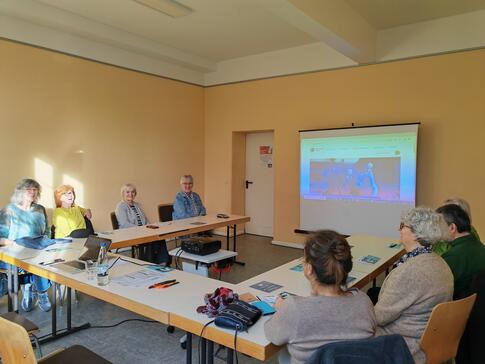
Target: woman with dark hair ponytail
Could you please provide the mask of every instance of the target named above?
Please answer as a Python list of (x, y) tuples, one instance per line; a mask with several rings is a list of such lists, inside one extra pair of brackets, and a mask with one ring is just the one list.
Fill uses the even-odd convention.
[(273, 317), (265, 323), (265, 333), (269, 341), (277, 345), (287, 345), (287, 350), (280, 350), (279, 363), (304, 364), (317, 348), (325, 344), (336, 341), (369, 338), (373, 336), (376, 326), (376, 321), (372, 304), (367, 295), (356, 289), (346, 289), (346, 282), (348, 275), (352, 268), (352, 258), (349, 245), (345, 238), (337, 232), (329, 230), (321, 230), (309, 237), (305, 244), (304, 253), (303, 271), (311, 287), (312, 296), (306, 297), (289, 297), (284, 300), (278, 299), (275, 305), (277, 311)]

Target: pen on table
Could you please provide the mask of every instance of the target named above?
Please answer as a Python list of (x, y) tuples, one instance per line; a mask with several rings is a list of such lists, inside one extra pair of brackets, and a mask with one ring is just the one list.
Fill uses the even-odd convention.
[(64, 259), (55, 259), (54, 261), (48, 262), (40, 262), (39, 264), (44, 266), (49, 265), (51, 265), (57, 263), (64, 262)]
[(181, 282), (175, 281), (177, 282), (174, 282), (166, 284), (161, 285), (154, 287), (157, 289), (163, 288), (167, 288), (180, 283)]
[(149, 289), (156, 288), (156, 287), (172, 283), (176, 282), (176, 279), (170, 279), (172, 280), (168, 280), (156, 283), (148, 287)]

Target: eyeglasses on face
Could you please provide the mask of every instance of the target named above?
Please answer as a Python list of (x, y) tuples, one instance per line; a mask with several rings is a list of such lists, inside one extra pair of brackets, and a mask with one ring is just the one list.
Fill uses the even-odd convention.
[(409, 228), (412, 232), (412, 228), (411, 227), (407, 225), (402, 222), (401, 222), (399, 227), (399, 231), (400, 231), (405, 227)]

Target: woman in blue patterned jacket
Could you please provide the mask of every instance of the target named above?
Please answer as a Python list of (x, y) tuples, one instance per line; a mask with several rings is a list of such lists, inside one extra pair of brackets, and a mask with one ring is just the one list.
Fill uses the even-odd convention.
[(200, 196), (196, 193), (192, 191), (193, 185), (193, 177), (190, 175), (185, 175), (180, 178), (180, 183), (182, 191), (178, 192), (175, 198), (173, 216), (173, 220), (188, 218), (197, 216), (206, 215), (206, 210), (201, 200)]

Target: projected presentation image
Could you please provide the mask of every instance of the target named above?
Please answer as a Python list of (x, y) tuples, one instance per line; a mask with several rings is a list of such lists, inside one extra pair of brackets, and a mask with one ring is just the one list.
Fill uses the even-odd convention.
[(390, 201), (400, 201), (400, 183), (401, 179), (400, 172), (400, 157), (391, 157), (381, 158), (375, 157), (373, 158), (345, 159), (320, 159), (310, 160), (310, 193), (314, 198), (335, 199), (368, 199)]

